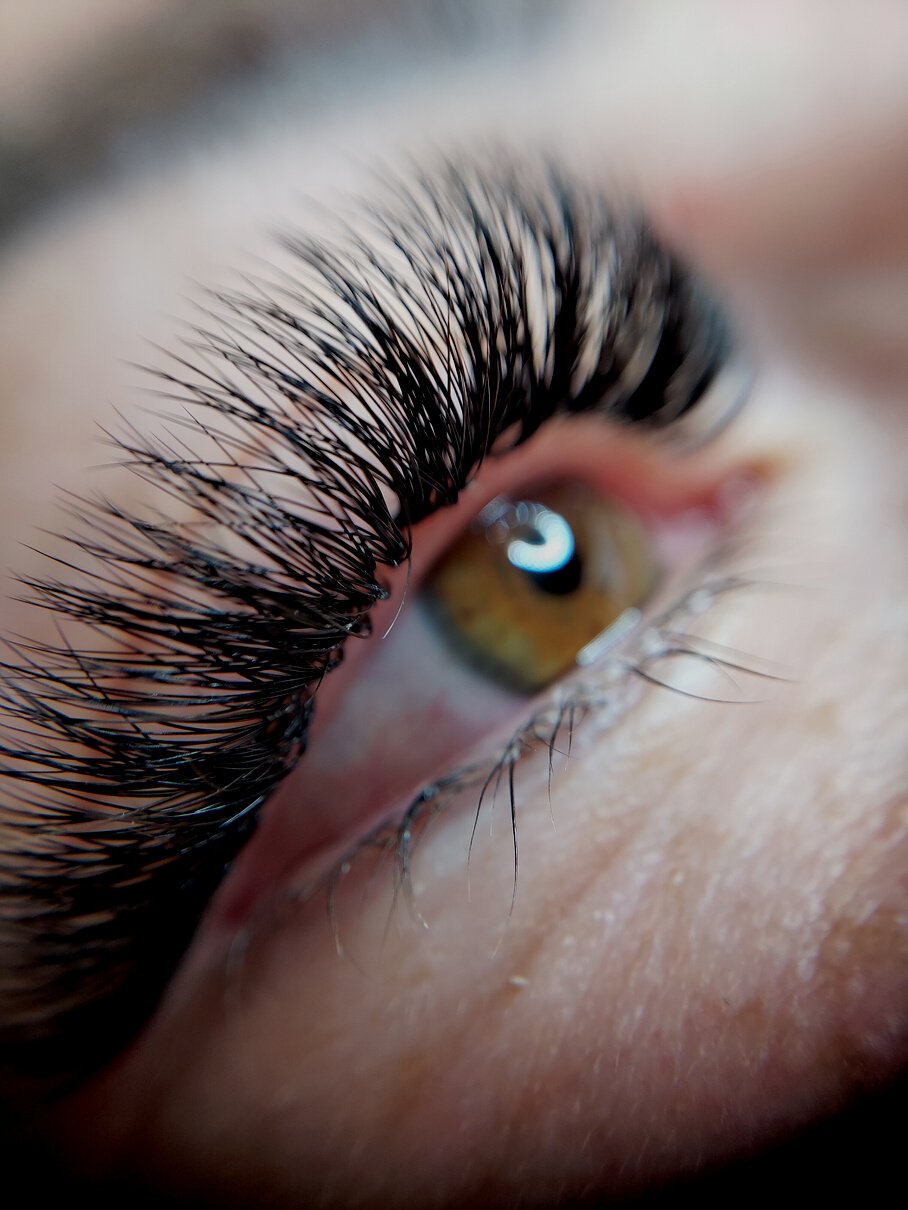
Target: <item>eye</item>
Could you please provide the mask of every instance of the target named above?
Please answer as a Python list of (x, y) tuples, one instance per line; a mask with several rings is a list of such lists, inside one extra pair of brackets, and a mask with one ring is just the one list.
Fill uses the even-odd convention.
[[(166, 366), (157, 385), (168, 400), (161, 427), (123, 421), (119, 453), (147, 491), (133, 508), (102, 491), (75, 498), (64, 573), (55, 568), (27, 584), (31, 600), (62, 620), (51, 642), (17, 650), (6, 688), (9, 737), (0, 742), (14, 803), (24, 794), (43, 816), (41, 843), (30, 824), (16, 835), (21, 876), (34, 900), (17, 923), (26, 993), (15, 1007), (8, 1044), (20, 1067), (96, 1062), (130, 1035), (171, 974), (229, 865), (259, 868), (259, 888), (284, 864), (328, 839), (354, 841), (374, 813), (404, 808), (422, 780), (450, 767), (475, 740), (502, 725), (647, 598), (661, 560), (653, 560), (639, 526), (607, 502), (613, 497), (600, 472), (607, 446), (622, 501), (655, 494), (666, 474), (617, 474), (620, 442), (612, 423), (663, 428), (697, 407), (726, 364), (729, 333), (687, 269), (672, 260), (636, 213), (613, 213), (597, 192), (565, 180), (547, 165), (518, 172), (450, 166), (362, 209), (362, 236), (344, 226), (329, 243), (310, 235), (288, 238), (271, 279), (216, 296), (210, 323)], [(488, 583), (482, 597), (485, 634), (463, 632), (467, 660), (447, 659), (445, 679), (433, 680), (443, 628), (427, 609), (408, 609), (405, 568), (413, 554), (411, 588), (434, 520), (447, 528), (448, 567), (479, 575), (473, 557), (456, 548), (466, 523), (503, 495), (516, 510), (498, 547), (483, 537), (484, 555), (504, 561), (509, 583)], [(511, 474), (538, 434), (573, 429), (572, 455)], [(49, 1042), (41, 1034), (23, 1066), (19, 1042), (36, 1038), (31, 1021), (53, 1019)], [(424, 597), (453, 601), (440, 564)], [(494, 490), (479, 494), (477, 472), (499, 467)], [(79, 937), (79, 995), (71, 993), (73, 937)], [(573, 425), (591, 424), (599, 435), (584, 451)], [(587, 477), (599, 502), (567, 489)], [(288, 801), (291, 832), (270, 828)], [(319, 776), (327, 760), (349, 781)], [(471, 691), (457, 694), (451, 679), (469, 677)], [(371, 678), (357, 675), (368, 647)], [(519, 647), (502, 658), (503, 633)]]
[(507, 745), (533, 714), (546, 708), (546, 694), (571, 692), (566, 683), (578, 680), (593, 688), (612, 654), (620, 665), (628, 655), (623, 645), (696, 582), (697, 570), (727, 529), (726, 478), (676, 462), (661, 445), (597, 421), (574, 419), (499, 462), (486, 464), (459, 504), (425, 521), (414, 533), (412, 569), (389, 583), (389, 599), (377, 608), (372, 636), (355, 640), (321, 689), (305, 758), (267, 804), (260, 826), (216, 900), (210, 920), (217, 931), (243, 929), (251, 915), (269, 924), (270, 906), (291, 888), (313, 887), (380, 825), (396, 826), (417, 799), (438, 781), (458, 782), (465, 769), (487, 775), (488, 745)]
[(658, 569), (649, 535), (638, 517), (614, 501), (606, 501), (584, 486), (561, 484), (535, 491), (525, 499), (497, 498), (483, 509), (474, 523), (437, 563), (424, 584), (423, 599), (439, 633), (467, 662), (507, 688), (526, 695), (540, 690), (584, 659), (594, 642), (600, 647), (612, 627), (624, 629), (657, 585)]

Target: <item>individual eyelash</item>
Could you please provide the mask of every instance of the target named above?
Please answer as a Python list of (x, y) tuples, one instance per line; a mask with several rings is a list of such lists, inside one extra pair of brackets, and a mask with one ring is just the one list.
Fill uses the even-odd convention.
[(0, 898), (0, 1077), (11, 1092), (57, 1088), (62, 1075), (80, 1078), (123, 1045), (153, 1007), (225, 868), (250, 833), (258, 809), (303, 754), (317, 686), (338, 662), (348, 636), (368, 633), (370, 608), (388, 595), (381, 573), (408, 560), (413, 525), (458, 497), (486, 456), (514, 448), (557, 414), (592, 411), (651, 426), (671, 423), (695, 404), (724, 362), (730, 344), (723, 320), (694, 278), (657, 244), (638, 215), (613, 211), (599, 194), (574, 187), (551, 168), (526, 164), (489, 171), (446, 164), (433, 174), (390, 182), (395, 199), (363, 207), (333, 243), (287, 236), (295, 271), (214, 296), (205, 323), (159, 377), (171, 410), (167, 425), (154, 438), (125, 423), (115, 438), (123, 463), (150, 486), (154, 507), (130, 510), (102, 496), (69, 498), (69, 554), (57, 576), (25, 580), (30, 601), (61, 619), (57, 643), (8, 640), (2, 695), (8, 733), (0, 751), (6, 794)]

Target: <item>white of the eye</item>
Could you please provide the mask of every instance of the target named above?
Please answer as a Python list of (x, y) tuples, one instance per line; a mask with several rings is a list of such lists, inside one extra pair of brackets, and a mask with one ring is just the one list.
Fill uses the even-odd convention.
[(519, 516), (518, 522), (523, 536), (513, 538), (508, 542), (507, 555), (509, 562), (518, 569), (533, 574), (551, 573), (564, 567), (572, 557), (575, 547), (573, 533), (567, 521), (560, 515), (540, 504), (524, 504), (518, 506), (518, 511), (526, 509), (526, 516)]

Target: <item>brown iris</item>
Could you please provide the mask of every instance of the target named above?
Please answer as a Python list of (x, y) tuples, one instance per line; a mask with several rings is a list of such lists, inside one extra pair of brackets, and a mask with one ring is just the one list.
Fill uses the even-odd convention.
[(583, 650), (645, 600), (655, 585), (657, 570), (648, 532), (636, 514), (578, 484), (561, 484), (534, 492), (531, 498), (517, 500), (495, 499), (482, 511), (473, 526), (446, 551), (424, 583), (424, 597), (437, 626), (461, 657), (514, 692), (531, 693), (539, 690), (576, 665)]

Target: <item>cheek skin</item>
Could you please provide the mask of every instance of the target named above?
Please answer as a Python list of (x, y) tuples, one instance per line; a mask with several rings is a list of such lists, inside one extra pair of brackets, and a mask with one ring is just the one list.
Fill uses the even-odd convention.
[(906, 643), (902, 602), (908, 589), (901, 520), (906, 506), (896, 445), (872, 413), (783, 382), (768, 385), (725, 442), (778, 462), (779, 475), (766, 503), (756, 564), (810, 589), (782, 595), (778, 606), (723, 610), (708, 619), (701, 633), (759, 655), (777, 654), (780, 636), (798, 656), (798, 679), (756, 705), (716, 705), (655, 690), (612, 732), (578, 731), (577, 755), (557, 777), (550, 811), (543, 760), (521, 772), (518, 893), (509, 917), (514, 862), (506, 806), (500, 804), (491, 836), (484, 816), (466, 876), (472, 802), (439, 818), (419, 850), (412, 879), (424, 931), (400, 901), (393, 912), (390, 872), (354, 875), (339, 900), (341, 958), (320, 899), (300, 906), (254, 942), (226, 981), (221, 967), (190, 963), (140, 1046), (76, 1105), (76, 1119), (101, 1121), (110, 1134), (82, 1150), (140, 1178), (241, 1202), (268, 1187), (277, 1205), (317, 1196), (323, 1204), (459, 1204), (531, 1194), (539, 1202), (592, 1189), (625, 1190), (759, 1144), (834, 1107), (905, 1060), (908, 952), (908, 777), (904, 749)]

